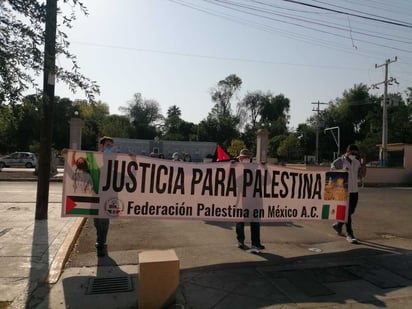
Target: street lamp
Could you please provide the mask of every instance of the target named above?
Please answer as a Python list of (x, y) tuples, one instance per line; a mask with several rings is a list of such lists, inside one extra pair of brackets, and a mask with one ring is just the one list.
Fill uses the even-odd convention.
[[(339, 157), (340, 153), (340, 130), (339, 126), (334, 126), (336, 127), (325, 128), (324, 130), (324, 134), (325, 132), (330, 130), (336, 144), (338, 149), (338, 153), (337, 154)], [(333, 130), (337, 129), (337, 139), (336, 137)]]

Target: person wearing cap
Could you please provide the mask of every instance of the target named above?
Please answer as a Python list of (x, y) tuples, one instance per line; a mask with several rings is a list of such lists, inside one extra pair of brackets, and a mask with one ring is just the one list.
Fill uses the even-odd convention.
[[(357, 206), (358, 200), (358, 179), (359, 171), (362, 175), (363, 178), (366, 173), (366, 167), (361, 159), (359, 155), (359, 150), (357, 146), (351, 143), (347, 148), (345, 153), (342, 158), (342, 165), (340, 168), (348, 171), (348, 189), (349, 193), (348, 214), (348, 219), (346, 223), (346, 231), (347, 233), (346, 238), (349, 243), (357, 243), (357, 240), (354, 235), (352, 227), (352, 216)], [(338, 235), (342, 236), (342, 230), (344, 223), (342, 222), (337, 222), (332, 226)]]
[(189, 153), (185, 152), (183, 156), (183, 161), (186, 162), (190, 162), (192, 161), (191, 156)]
[[(266, 247), (261, 244), (260, 235), (260, 222), (250, 222), (251, 241), (252, 249), (262, 250)], [(238, 243), (238, 248), (246, 251), (247, 247), (245, 244), (245, 222), (237, 222), (236, 225), (236, 235)], [(249, 150), (245, 148), (241, 150), (238, 156), (235, 161), (240, 162), (251, 162), (251, 155)]]
[[(94, 224), (96, 231), (96, 242), (95, 246), (97, 251), (97, 256), (102, 257), (107, 255), (107, 237), (110, 223), (109, 219), (105, 218), (94, 218)], [(109, 153), (113, 152), (113, 148), (114, 142), (113, 138), (106, 136), (102, 136), (99, 141), (99, 150), (105, 153)]]
[(172, 160), (175, 161), (181, 161), (179, 157), (179, 156), (178, 152), (174, 152), (172, 156)]
[(99, 145), (100, 151), (107, 153), (113, 152), (113, 148), (114, 142), (113, 138), (108, 136), (102, 136), (99, 141)]

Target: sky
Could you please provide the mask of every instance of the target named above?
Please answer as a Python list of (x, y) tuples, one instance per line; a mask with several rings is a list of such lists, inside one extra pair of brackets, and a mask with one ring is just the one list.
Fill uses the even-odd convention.
[[(290, 100), (290, 122), (288, 127), (292, 130), (316, 113), (317, 102), (328, 103), (342, 96), (343, 92), (360, 83), (368, 85), (380, 84), (379, 89), (370, 89), (371, 94), (382, 95), (385, 75), (385, 62), (389, 59), (388, 76), (395, 78), (398, 84), (388, 85), (388, 92), (399, 92), (403, 94), (407, 87), (412, 87), (412, 1), (408, 0), (299, 0), (218, 0), (84, 0), (90, 15), (85, 16), (76, 10), (77, 20), (73, 22), (73, 29), (62, 29), (69, 35), (70, 51), (76, 55), (81, 72), (99, 85), (102, 93), (95, 98), (110, 106), (110, 114), (122, 114), (118, 107), (127, 107), (134, 94), (140, 92), (145, 99), (156, 100), (160, 105), (162, 114), (166, 116), (168, 108), (175, 105), (181, 109), (183, 120), (197, 124), (206, 117), (213, 107), (210, 92), (219, 81), (234, 73), (242, 79), (241, 90), (232, 102), (232, 109), (249, 92), (257, 91), (270, 92), (274, 95), (282, 94)], [(56, 95), (73, 99), (85, 99), (84, 93), (80, 90), (73, 94), (64, 84), (57, 83)], [(70, 64), (60, 55), (56, 64), (66, 66)], [(68, 7), (59, 1), (66, 12)], [(321, 111), (328, 105), (319, 105)]]

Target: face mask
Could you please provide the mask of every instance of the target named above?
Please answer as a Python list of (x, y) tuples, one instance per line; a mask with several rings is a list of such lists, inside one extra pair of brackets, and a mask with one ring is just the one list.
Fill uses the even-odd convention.
[(354, 160), (356, 159), (356, 156), (354, 155), (349, 155), (349, 159), (353, 161)]
[(112, 147), (105, 147), (103, 151), (105, 153), (111, 153), (112, 151)]

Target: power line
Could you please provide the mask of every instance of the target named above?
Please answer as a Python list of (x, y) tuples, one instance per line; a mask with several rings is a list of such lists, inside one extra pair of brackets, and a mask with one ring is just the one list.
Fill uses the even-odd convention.
[[(271, 17), (265, 15), (269, 14), (278, 16), (283, 18), (295, 20), (305, 23), (311, 23), (325, 28), (333, 29), (332, 24), (338, 25), (332, 22), (325, 24), (317, 21), (311, 20), (288, 14), (283, 14), (277, 13), (271, 10), (270, 11), (254, 6), (242, 5), (236, 2), (231, 1), (213, 0), (204, 0), (204, 2), (227, 9), (260, 18), (266, 19), (271, 21), (283, 23), (313, 31), (319, 32), (346, 39), (351, 42), (354, 41), (386, 48), (396, 50), (399, 52), (412, 53), (412, 50), (405, 49), (397, 46), (379, 43), (357, 38), (358, 39), (352, 38), (348, 35), (343, 35), (329, 31), (323, 30), (318, 28), (310, 27), (297, 23)], [(245, 23), (241, 18), (228, 15), (218, 12), (211, 11), (210, 8), (204, 8), (194, 4), (190, 4), (181, 0), (168, 0), (171, 2), (196, 10), (235, 22), (249, 25), (264, 31), (271, 32), (273, 31), (280, 32), (280, 30), (275, 29), (268, 25), (247, 20)], [(395, 35), (391, 34), (386, 37), (382, 36), (382, 32), (371, 32), (378, 35), (373, 35), (368, 33), (356, 31), (354, 26), (352, 30), (363, 36), (367, 36), (407, 44), (412, 44), (412, 42), (403, 40), (397, 40)], [(320, 45), (318, 44), (314, 44), (314, 41), (320, 42), (320, 38), (310, 38), (306, 35), (302, 38), (300, 38), (301, 41), (305, 41), (313, 45)], [(299, 39), (295, 37), (303, 35), (299, 33), (287, 32), (287, 34), (283, 34), (285, 37), (296, 36), (291, 39)], [(343, 27), (338, 24), (339, 31), (346, 31), (349, 33), (350, 30), (347, 26)], [(336, 48), (336, 43), (332, 46), (330, 41), (326, 41), (323, 45), (329, 45), (325, 47)], [(280, 7), (264, 3), (262, 4), (266, 6), (279, 8)], [(256, 3), (262, 3), (257, 1), (253, 1)], [(357, 50), (357, 54), (359, 54), (359, 50)], [(283, 33), (286, 31), (281, 31)]]
[(361, 15), (342, 11), (328, 8), (320, 6), (310, 4), (294, 0), (283, 0), (283, 1), (297, 4), (315, 8), (319, 9), (333, 12), (337, 13), (356, 17), (370, 20), (378, 22), (390, 24), (402, 27), (411, 28), (412, 28), (412, 24), (403, 22), (394, 22), (394, 21), (375, 18)]
[[(373, 16), (378, 18), (385, 19), (388, 21), (398, 22), (400, 21), (391, 18), (385, 17), (378, 15), (367, 13), (365, 13), (365, 12), (353, 9), (348, 9), (348, 8), (337, 5), (332, 4), (324, 2), (325, 1), (316, 0), (312, 0), (315, 2), (316, 2), (328, 5), (334, 7), (340, 8), (354, 12), (360, 13), (366, 15)], [(411, 26), (412, 26), (412, 24), (405, 22), (403, 23), (408, 24)], [(346, 13), (345, 15), (347, 15)]]
[(100, 48), (105, 48), (125, 50), (140, 52), (144, 52), (155, 53), (178, 56), (185, 57), (201, 58), (214, 60), (233, 61), (268, 64), (281, 65), (295, 66), (302, 67), (309, 67), (329, 69), (340, 69), (357, 70), (362, 71), (367, 70), (367, 68), (363, 69), (358, 67), (330, 66), (331, 65), (314, 64), (294, 63), (280, 62), (261, 60), (257, 59), (239, 58), (231, 57), (215, 56), (198, 54), (179, 52), (160, 50), (153, 49), (137, 48), (125, 46), (112, 45), (95, 43), (88, 42), (74, 41), (70, 42), (72, 43), (82, 45), (99, 47)]
[[(272, 12), (268, 12), (261, 8), (255, 7), (251, 7), (247, 5), (244, 5), (230, 1), (219, 0), (218, 2), (227, 4), (231, 6), (240, 7), (245, 9), (259, 12), (264, 13), (269, 13), (272, 15), (289, 18), (294, 20), (312, 24), (323, 27), (330, 28), (342, 31), (348, 31), (365, 36), (373, 37), (382, 39), (386, 40), (395, 41), (402, 43), (408, 44), (412, 44), (412, 41), (398, 40), (393, 38), (393, 36), (387, 37), (380, 34), (373, 34), (362, 32), (364, 31), (355, 30), (355, 28), (349, 28), (332, 22), (326, 23), (299, 17)], [(253, 1), (257, 3), (262, 3), (259, 1)], [(258, 16), (263, 17), (265, 16), (255, 14)], [(273, 5), (265, 4), (271, 6)], [(312, 29), (314, 28), (309, 28)]]

